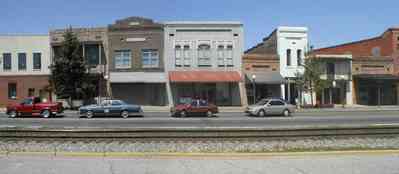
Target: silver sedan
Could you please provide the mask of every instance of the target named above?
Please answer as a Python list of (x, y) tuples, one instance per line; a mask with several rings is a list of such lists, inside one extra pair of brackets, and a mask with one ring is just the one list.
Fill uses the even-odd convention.
[(268, 115), (276, 115), (291, 116), (291, 114), (295, 112), (295, 106), (287, 103), (284, 101), (280, 99), (262, 99), (257, 103), (253, 105), (248, 106), (245, 111), (248, 114), (257, 116), (262, 117)]

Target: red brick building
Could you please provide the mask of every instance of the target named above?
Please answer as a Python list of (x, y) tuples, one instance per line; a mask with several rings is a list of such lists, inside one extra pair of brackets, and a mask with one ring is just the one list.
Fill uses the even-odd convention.
[(377, 37), (343, 44), (314, 50), (312, 54), (322, 54), (326, 55), (331, 54), (337, 55), (342, 54), (348, 54), (352, 55), (353, 59), (352, 65), (353, 89), (355, 91), (353, 94), (353, 100), (355, 104), (368, 105), (394, 105), (398, 104), (399, 92), (398, 86), (399, 82), (399, 28), (390, 28), (381, 35)]

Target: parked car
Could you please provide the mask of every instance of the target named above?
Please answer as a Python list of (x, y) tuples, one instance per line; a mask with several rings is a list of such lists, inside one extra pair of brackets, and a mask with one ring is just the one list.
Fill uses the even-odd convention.
[(263, 99), (261, 100), (257, 103), (253, 105), (248, 106), (245, 111), (248, 114), (262, 117), (268, 115), (278, 115), (289, 116), (293, 113), (295, 112), (295, 106), (288, 103), (281, 99), (274, 98), (271, 98), (267, 99)]
[[(219, 112), (217, 106), (209, 103), (205, 100), (195, 99), (193, 100), (183, 100), (187, 102), (181, 103), (179, 104), (174, 107), (171, 108), (170, 113), (171, 111), (171, 116), (176, 116), (185, 117), (191, 115), (205, 115), (209, 117), (211, 117), (215, 114)], [(187, 101), (192, 101), (190, 102)]]
[(124, 118), (128, 118), (129, 116), (136, 115), (142, 115), (143, 113), (141, 106), (128, 104), (121, 100), (105, 100), (98, 104), (94, 104), (80, 107), (78, 113), (79, 111), (79, 115), (84, 116), (88, 118), (91, 118), (95, 116), (120, 116)]
[(9, 117), (14, 118), (20, 116), (40, 116), (44, 118), (47, 118), (63, 112), (63, 108), (62, 103), (58, 102), (42, 102), (42, 99), (38, 97), (27, 97), (29, 98), (25, 98), (22, 102), (15, 104), (11, 104), (6, 107), (6, 112)]

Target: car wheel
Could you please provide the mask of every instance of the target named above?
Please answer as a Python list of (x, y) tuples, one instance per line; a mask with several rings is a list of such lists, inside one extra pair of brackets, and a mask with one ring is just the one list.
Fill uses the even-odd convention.
[(44, 110), (41, 112), (41, 116), (44, 118), (48, 118), (52, 115), (51, 114), (49, 110)]
[(180, 112), (180, 117), (186, 117), (187, 116), (187, 112), (183, 110), (183, 111)]
[(291, 112), (290, 114), (289, 109), (288, 111), (287, 109), (283, 111), (283, 116), (287, 117), (291, 115)]
[(13, 110), (9, 112), (9, 117), (12, 118), (16, 118), (17, 116), (18, 115), (16, 111)]
[(257, 116), (262, 117), (264, 117), (266, 115), (264, 110), (263, 109), (261, 110), (257, 113)]
[(86, 113), (86, 117), (90, 119), (91, 118), (93, 117), (93, 112), (91, 111), (87, 111)]
[(213, 115), (212, 111), (208, 110), (206, 114), (207, 117), (212, 117)]
[(121, 114), (122, 117), (125, 118), (125, 119), (129, 117), (129, 115), (128, 111), (122, 111)]

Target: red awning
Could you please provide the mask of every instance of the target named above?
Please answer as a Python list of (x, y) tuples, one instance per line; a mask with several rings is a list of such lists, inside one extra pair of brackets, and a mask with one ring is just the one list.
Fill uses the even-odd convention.
[(204, 83), (211, 82), (209, 83), (222, 82), (237, 82), (241, 81), (241, 76), (239, 72), (233, 71), (173, 71), (169, 72), (169, 77), (171, 82), (199, 82)]

